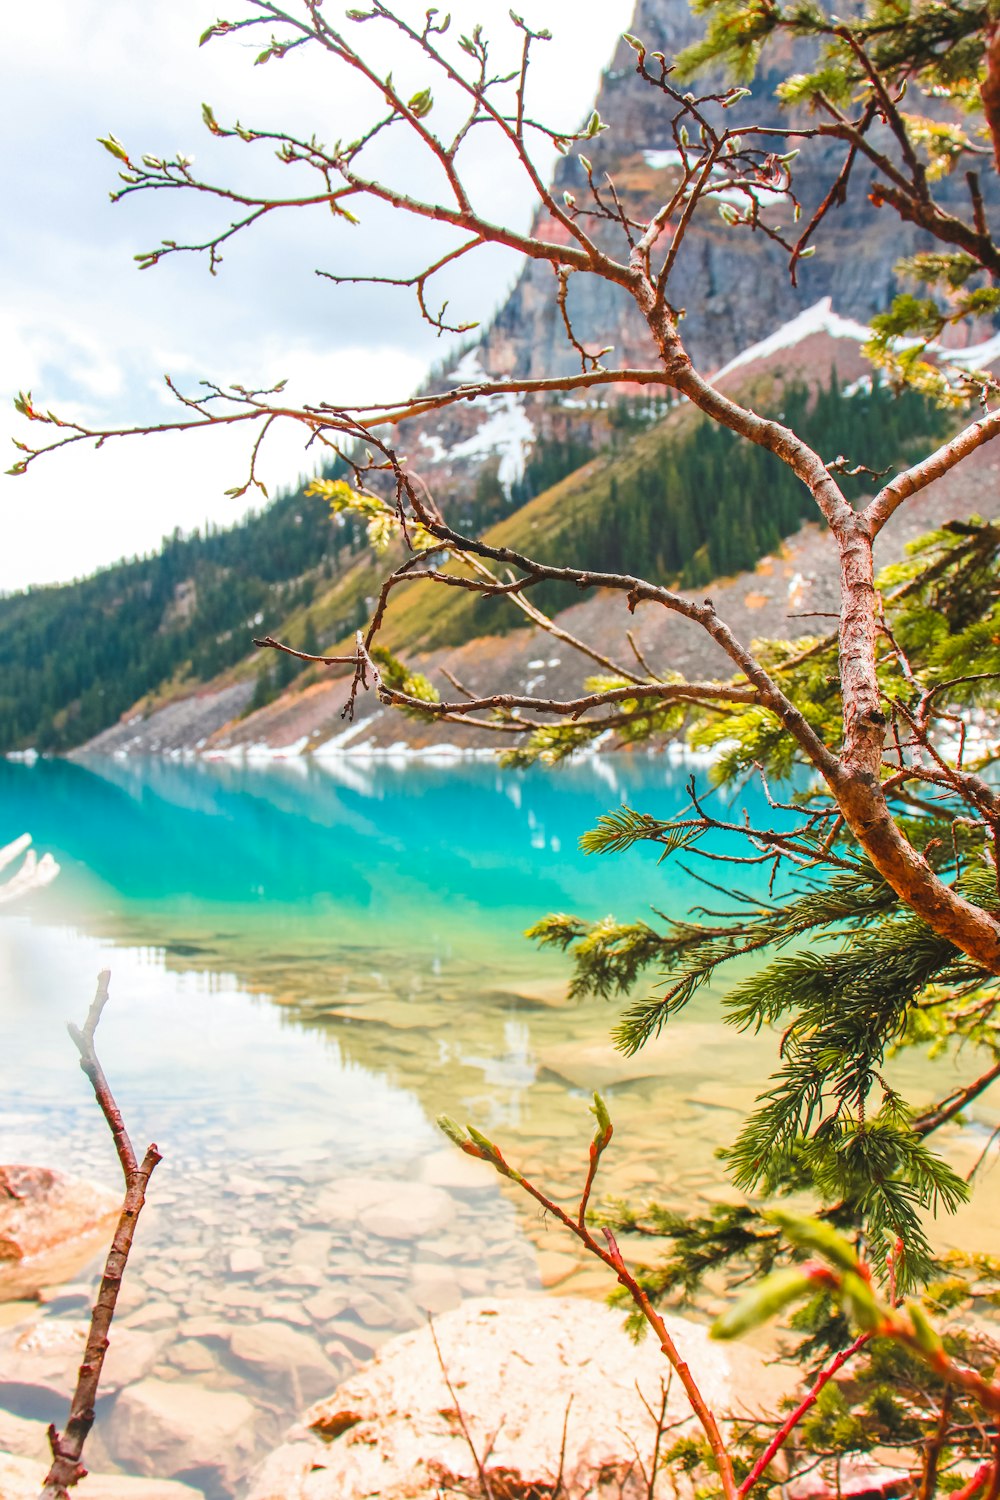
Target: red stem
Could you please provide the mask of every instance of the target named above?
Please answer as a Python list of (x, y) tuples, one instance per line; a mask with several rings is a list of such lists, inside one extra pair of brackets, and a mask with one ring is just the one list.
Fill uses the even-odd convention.
[(751, 1491), (802, 1418), (815, 1403), (824, 1387), (852, 1356), (868, 1342), (872, 1335), (867, 1332), (860, 1336), (846, 1349), (841, 1351), (820, 1374), (812, 1388), (800, 1404), (789, 1415), (739, 1487), (738, 1493), (741, 1497)]

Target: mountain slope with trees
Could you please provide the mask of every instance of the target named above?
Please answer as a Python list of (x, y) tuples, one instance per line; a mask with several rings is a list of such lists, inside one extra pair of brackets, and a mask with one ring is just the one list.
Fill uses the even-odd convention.
[[(125, 562), (67, 586), (29, 590), (0, 600), (0, 633), (6, 664), (0, 694), (0, 752), (29, 748), (58, 753), (77, 747), (126, 716), (221, 680), (245, 682), (245, 711), (259, 710), (289, 688), (304, 666), (287, 655), (257, 663), (250, 638), (277, 633), (307, 654), (334, 649), (367, 621), (378, 570), (360, 520), (332, 514), (322, 498), (302, 491), (278, 498), (258, 514), (229, 529), (169, 537), (152, 557)], [(775, 458), (758, 450), (734, 460), (735, 438), (679, 407), (658, 419), (640, 403), (623, 399), (581, 421), (586, 437), (540, 438), (510, 499), (495, 482), (495, 471), (485, 464), (469, 507), (488, 522), (502, 512), (486, 535), (517, 545), (538, 538), (580, 567), (616, 569), (641, 556), (650, 577), (695, 588), (750, 567), (808, 519), (808, 496)], [(906, 461), (916, 442), (943, 435), (948, 418), (911, 391), (896, 399), (879, 386), (844, 394), (835, 368), (821, 388), (810, 389), (803, 380), (769, 381), (761, 391), (833, 454), (861, 455), (872, 469)], [(517, 628), (524, 619), (507, 600), (477, 600), (456, 590), (427, 614), (425, 594), (410, 588), (394, 606), (389, 639), (431, 649)], [(557, 612), (577, 602), (579, 590), (551, 584), (536, 592), (536, 604)], [(608, 441), (594, 451), (595, 415)]]

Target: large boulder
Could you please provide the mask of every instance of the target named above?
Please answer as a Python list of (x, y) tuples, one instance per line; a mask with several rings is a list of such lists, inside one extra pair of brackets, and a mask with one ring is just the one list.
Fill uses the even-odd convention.
[[(476, 1467), (481, 1464), (497, 1494), (516, 1496), (552, 1492), (561, 1468), (564, 1500), (585, 1496), (646, 1497), (648, 1482), (641, 1473), (652, 1457), (656, 1435), (651, 1411), (659, 1413), (666, 1392), (665, 1424), (674, 1424), (669, 1441), (693, 1429), (679, 1380), (668, 1383), (669, 1366), (653, 1338), (634, 1346), (623, 1330), (621, 1313), (582, 1298), (473, 1299), (435, 1322), (440, 1360), (429, 1328), (387, 1342), (373, 1362), (349, 1378), (330, 1397), (311, 1408), (285, 1444), (266, 1460), (251, 1485), (250, 1500), (425, 1500), (443, 1493), (482, 1493)], [(710, 1405), (720, 1414), (742, 1415), (774, 1408), (788, 1381), (750, 1350), (711, 1344), (704, 1327), (677, 1317), (667, 1323)]]
[(0, 1300), (11, 1300), (36, 1293), (39, 1288), (67, 1280), (98, 1251), (101, 1239), (108, 1236), (121, 1207), (121, 1198), (103, 1188), (43, 1167), (23, 1165), (0, 1165)]
[[(90, 1474), (72, 1491), (77, 1500), (205, 1500), (203, 1491), (184, 1484), (145, 1478)], [(36, 1500), (42, 1488), (49, 1464), (0, 1452), (0, 1500)]]

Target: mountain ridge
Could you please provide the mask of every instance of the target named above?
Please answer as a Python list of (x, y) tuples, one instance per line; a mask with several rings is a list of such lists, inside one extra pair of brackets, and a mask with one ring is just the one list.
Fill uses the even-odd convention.
[[(199, 753), (218, 758), (317, 754), (356, 755), (475, 752), (497, 747), (496, 736), (464, 726), (416, 721), (380, 707), (370, 694), (357, 702), (355, 718), (345, 718), (351, 674), (310, 670), (281, 695), (246, 715), (251, 685), (224, 681), (104, 731), (84, 749), (104, 754)], [(472, 691), (546, 691), (558, 697), (573, 696), (592, 667), (540, 630), (510, 628), (499, 636), (489, 627), (467, 639), (433, 640), (432, 629), (442, 624), (440, 591), (416, 583), (401, 591), (387, 617), (384, 638), (393, 650), (404, 650), (408, 664), (449, 692), (445, 671)], [(816, 629), (812, 614), (837, 610), (837, 575), (829, 536), (809, 520), (753, 568), (710, 583), (711, 594), (722, 615), (742, 638), (772, 636), (795, 639)], [(867, 368), (860, 354), (861, 329), (836, 316), (824, 302), (809, 318), (801, 316), (735, 362), (719, 384), (744, 397), (795, 384), (834, 369), (847, 386), (864, 379)], [(702, 633), (669, 612), (648, 610), (630, 617), (622, 600), (599, 592), (555, 614), (556, 625), (608, 652), (628, 651), (626, 629), (656, 669), (681, 670), (693, 676), (728, 674), (728, 665)], [(981, 452), (959, 470), (912, 502), (879, 547), (879, 565), (899, 559), (907, 541), (948, 520), (966, 518), (976, 507), (969, 498), (1000, 466)], [(602, 475), (623, 467), (612, 454), (597, 456), (497, 524), (490, 533), (496, 541), (529, 533), (542, 546), (551, 526), (578, 502), (586, 508)], [(675, 408), (664, 422), (672, 431), (701, 420), (691, 407)], [(464, 592), (448, 590), (447, 609), (469, 608)], [(286, 638), (295, 639), (305, 619), (302, 609), (288, 623)], [(378, 567), (361, 559), (354, 566), (373, 582)], [(647, 429), (646, 444), (662, 440), (662, 422)]]

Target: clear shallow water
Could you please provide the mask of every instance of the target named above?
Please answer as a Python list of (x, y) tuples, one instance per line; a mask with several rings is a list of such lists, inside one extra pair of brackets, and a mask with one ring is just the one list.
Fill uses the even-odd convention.
[[(0, 1160), (40, 1161), (117, 1185), (114, 1155), (63, 1025), (84, 1015), (99, 967), (112, 968), (112, 1001), (100, 1032), (100, 1052), (138, 1147), (155, 1138), (163, 1151), (124, 1295), (124, 1325), (151, 1335), (146, 1375), (238, 1392), (254, 1404), (256, 1452), (264, 1453), (299, 1409), (390, 1335), (477, 1292), (607, 1291), (603, 1270), (582, 1265), (562, 1235), (482, 1167), (451, 1149), (431, 1122), (441, 1110), (481, 1125), (523, 1169), (568, 1199), (578, 1192), (589, 1135), (588, 1098), (595, 1086), (607, 1094), (617, 1129), (603, 1191), (687, 1206), (729, 1195), (716, 1158), (775, 1061), (774, 1038), (740, 1036), (719, 1024), (719, 993), (710, 989), (667, 1034), (633, 1061), (617, 1056), (607, 1040), (615, 1010), (597, 1001), (565, 1005), (566, 962), (524, 943), (521, 930), (547, 910), (643, 917), (653, 905), (683, 916), (698, 902), (722, 903), (676, 866), (658, 867), (651, 849), (604, 860), (582, 857), (575, 841), (599, 813), (623, 801), (665, 816), (683, 803), (686, 772), (659, 760), (626, 757), (543, 772), (505, 774), (482, 762), (436, 767), (292, 762), (266, 767), (148, 762), (0, 764), (0, 843), (26, 829), (64, 865), (56, 885), (0, 919), (0, 1047), (7, 1066), (0, 1115)], [(312, 1377), (250, 1358), (233, 1332), (264, 1319), (311, 1341), (317, 1369)], [(997, 1229), (996, 1187), (987, 1177), (975, 1209), (943, 1233), (953, 1243), (988, 1249)], [(69, 1287), (48, 1289), (46, 1315), (85, 1315), (96, 1267), (86, 1266)], [(90, 1462), (133, 1468), (108, 1403)], [(930, 1086), (918, 1059), (893, 1074), (918, 1103)], [(173, 1466), (223, 1493), (193, 1455), (179, 1452)], [(61, 1409), (22, 1402), (21, 1416), (59, 1421)], [(971, 1166), (975, 1143), (956, 1134), (947, 1149)], [(738, 805), (760, 810), (753, 790)]]

